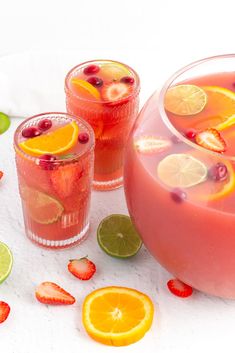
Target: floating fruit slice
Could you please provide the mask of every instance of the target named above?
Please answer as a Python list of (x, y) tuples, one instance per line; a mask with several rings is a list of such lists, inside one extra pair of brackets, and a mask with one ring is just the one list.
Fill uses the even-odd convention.
[(195, 158), (189, 155), (185, 154), (172, 154), (169, 155), (159, 162), (157, 170), (157, 174), (160, 180), (165, 184), (171, 187), (182, 188), (188, 188), (203, 182), (207, 179), (207, 168), (202, 162)]
[(119, 81), (122, 77), (131, 75), (129, 70), (125, 65), (118, 63), (112, 62), (114, 63), (110, 63), (102, 64), (100, 68), (101, 68), (101, 73), (103, 78), (110, 81)]
[(186, 84), (184, 85), (179, 85), (169, 88), (165, 96), (164, 104), (166, 110), (177, 115), (185, 116), (190, 115), (194, 115), (200, 113), (204, 108), (207, 102), (207, 96), (204, 90), (198, 86)]
[(215, 126), (215, 128), (219, 131), (221, 131), (229, 127), (234, 125), (235, 123), (235, 114), (233, 115), (223, 122)]
[(11, 252), (7, 245), (1, 242), (0, 243), (0, 283), (1, 283), (6, 280), (6, 279), (9, 275), (11, 271), (13, 262), (13, 257)]
[(164, 151), (165, 150), (171, 146), (171, 142), (168, 140), (164, 139), (160, 137), (150, 136), (142, 136), (140, 137), (134, 141), (134, 145), (137, 151), (144, 154), (151, 154)]
[(226, 149), (226, 143), (225, 141), (217, 130), (213, 128), (209, 128), (196, 134), (196, 138), (195, 139), (197, 144), (205, 148), (215, 152), (224, 152)]
[(19, 144), (23, 151), (32, 155), (56, 154), (60, 154), (67, 151), (74, 146), (77, 142), (79, 130), (78, 124), (74, 121), (70, 123), (51, 132), (32, 138), (27, 139)]
[(9, 117), (5, 114), (1, 112), (0, 113), (0, 134), (5, 133), (3, 132), (7, 131), (10, 126), (10, 121)]
[(129, 216), (118, 214), (113, 214), (103, 219), (99, 225), (97, 232), (97, 239), (100, 246), (108, 255), (120, 258), (127, 258), (135, 255), (139, 250), (142, 244), (142, 242)]
[(83, 324), (88, 334), (95, 340), (106, 345), (119, 346), (123, 346), (131, 344), (141, 339), (150, 328), (152, 324), (154, 309), (151, 299), (146, 295), (136, 290), (123, 287), (107, 287), (96, 290), (87, 296), (83, 304)]
[(100, 99), (100, 94), (99, 92), (93, 85), (86, 81), (75, 77), (71, 79), (71, 83), (76, 92), (81, 96), (88, 99)]
[(101, 93), (103, 100), (109, 102), (114, 102), (127, 97), (130, 96), (133, 90), (133, 87), (124, 83), (120, 82), (113, 82), (103, 86)]
[(26, 204), (27, 211), (32, 219), (39, 223), (44, 224), (48, 224), (56, 222), (61, 216), (64, 210), (62, 204), (55, 198), (35, 189), (25, 186), (20, 189), (22, 198)]

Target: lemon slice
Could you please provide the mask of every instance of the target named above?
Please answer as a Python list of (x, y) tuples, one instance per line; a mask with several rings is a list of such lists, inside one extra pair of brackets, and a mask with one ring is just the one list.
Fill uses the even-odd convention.
[(0, 285), (3, 281), (7, 280), (6, 279), (9, 275), (11, 271), (13, 262), (13, 257), (11, 252), (7, 245), (1, 242), (0, 243)]
[(185, 116), (190, 115), (194, 115), (200, 113), (204, 108), (207, 102), (207, 96), (204, 90), (198, 86), (194, 85), (184, 84), (186, 85), (179, 85), (169, 88), (165, 96), (164, 104), (166, 110), (177, 115), (181, 115)]
[(188, 188), (203, 182), (207, 179), (207, 168), (202, 162), (195, 158), (189, 155), (185, 154), (173, 154), (169, 155), (159, 162), (157, 170), (157, 174), (159, 178), (162, 182), (168, 186), (173, 187)]
[(102, 64), (101, 67), (101, 72), (104, 78), (109, 79), (112, 81), (117, 81), (121, 79), (122, 77), (131, 75), (130, 74), (130, 72), (128, 68), (122, 64), (121, 63), (117, 63), (113, 62), (115, 63), (110, 63)]

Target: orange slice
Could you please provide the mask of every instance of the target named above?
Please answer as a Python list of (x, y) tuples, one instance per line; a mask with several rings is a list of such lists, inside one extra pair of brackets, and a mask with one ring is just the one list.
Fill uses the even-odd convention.
[(71, 82), (73, 86), (77, 93), (85, 98), (90, 98), (100, 99), (100, 94), (99, 92), (93, 85), (86, 81), (75, 77), (71, 79)]
[(30, 138), (19, 144), (22, 150), (29, 154), (33, 155), (54, 154), (60, 154), (68, 150), (76, 145), (78, 137), (79, 129), (78, 124), (74, 121), (70, 123), (49, 133), (40, 135), (39, 137)]
[(83, 323), (89, 335), (97, 341), (107, 345), (118, 346), (123, 346), (131, 344), (141, 339), (150, 328), (152, 323), (154, 310), (153, 304), (148, 296), (136, 290), (123, 287), (107, 287), (96, 290), (87, 296), (83, 304)]
[(186, 85), (179, 85), (169, 88), (166, 93), (164, 103), (165, 109), (174, 114), (183, 116), (194, 115), (200, 113), (204, 108), (207, 102), (207, 96), (204, 90), (198, 86), (194, 85), (184, 84)]
[(27, 211), (32, 219), (37, 222), (43, 224), (48, 224), (56, 222), (61, 216), (64, 210), (62, 204), (55, 198), (35, 189), (25, 186), (20, 188), (21, 195), (27, 207)]

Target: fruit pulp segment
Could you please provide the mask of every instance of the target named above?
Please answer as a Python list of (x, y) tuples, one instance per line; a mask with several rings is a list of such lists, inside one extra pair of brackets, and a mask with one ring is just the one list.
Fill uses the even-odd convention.
[[(31, 157), (18, 149), (16, 149), (16, 162), (18, 175), (19, 189), (22, 203), (26, 232), (31, 239), (43, 246), (54, 247), (64, 247), (73, 245), (80, 240), (79, 236), (88, 226), (88, 219), (90, 200), (91, 185), (93, 169), (93, 149), (89, 150), (85, 154), (86, 145), (81, 143), (77, 140), (73, 147), (65, 151), (59, 155), (55, 154), (53, 162), (43, 160), (44, 156)], [(55, 131), (65, 125), (58, 120), (53, 120), (52, 130), (47, 131), (46, 133)], [(87, 132), (86, 128), (80, 125), (79, 130), (80, 133)], [(21, 134), (18, 141), (22, 141)], [(80, 153), (84, 155), (79, 156)]]
[[(211, 154), (205, 149), (198, 149), (176, 137), (162, 120), (156, 102), (158, 95), (154, 95), (150, 100), (138, 118), (136, 126), (128, 143), (125, 162), (125, 191), (129, 212), (145, 244), (164, 267), (182, 281), (202, 291), (224, 297), (235, 298), (235, 236), (233, 231), (235, 222), (235, 162), (226, 158), (226, 155), (235, 156), (235, 125), (231, 125), (220, 131), (228, 147), (223, 154)], [(178, 131), (185, 136), (187, 131), (194, 129), (197, 134), (207, 128), (212, 128), (226, 120), (225, 116), (235, 114), (235, 109), (230, 110), (234, 103), (226, 106), (227, 98), (222, 102), (211, 100), (208, 93), (208, 101), (204, 110), (197, 115), (191, 116), (181, 116), (167, 112), (169, 119)], [(221, 73), (213, 75), (195, 78), (187, 83), (204, 87), (215, 86), (224, 87), (235, 93), (234, 78), (234, 73)], [(142, 153), (141, 144), (137, 141), (149, 137), (167, 141), (166, 146), (162, 149), (147, 149), (147, 143)], [(174, 160), (175, 165), (174, 182), (170, 183), (173, 164), (166, 170), (167, 158), (178, 155), (179, 161)], [(185, 164), (188, 155), (199, 162), (190, 166)], [(163, 161), (164, 173), (159, 173), (158, 167)], [(190, 182), (190, 175), (193, 175), (193, 186)], [(195, 140), (191, 137), (191, 142), (196, 144)]]
[[(66, 92), (66, 99), (67, 111), (76, 116), (84, 118), (92, 127), (95, 133), (96, 140), (95, 147), (95, 155), (94, 178), (95, 182), (104, 183), (101, 188), (105, 190), (105, 183), (109, 189), (108, 182), (118, 180), (122, 177), (123, 171), (123, 159), (126, 142), (138, 112), (138, 93), (137, 80), (132, 72), (129, 68), (122, 64), (109, 62), (100, 64), (97, 62), (98, 71), (94, 74), (85, 74), (84, 66), (79, 69), (69, 79), (69, 88)], [(123, 77), (131, 77), (130, 83), (125, 83), (121, 81)], [(84, 86), (86, 86), (86, 94), (84, 94)], [(94, 81), (94, 85), (88, 83)], [(95, 95), (94, 89), (98, 92)], [(95, 82), (100, 83), (95, 86)], [(83, 84), (79, 85), (82, 80)]]

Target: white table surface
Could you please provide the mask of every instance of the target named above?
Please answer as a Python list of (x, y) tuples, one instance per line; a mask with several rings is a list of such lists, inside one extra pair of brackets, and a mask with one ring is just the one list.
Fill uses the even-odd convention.
[[(234, 347), (235, 301), (219, 299), (196, 292), (191, 298), (183, 300), (175, 297), (167, 291), (166, 282), (172, 276), (163, 270), (143, 247), (134, 259), (123, 261), (111, 258), (102, 252), (96, 242), (96, 228), (102, 218), (111, 213), (127, 213), (123, 189), (105, 193), (94, 192), (92, 199), (90, 236), (80, 247), (58, 252), (40, 249), (27, 240), (24, 234), (20, 202), (17, 190), (17, 183), (12, 146), (12, 135), (19, 121), (13, 118), (10, 130), (0, 137), (0, 168), (5, 174), (0, 184), (0, 240), (6, 242), (13, 251), (14, 263), (12, 274), (0, 287), (0, 299), (10, 303), (11, 313), (7, 321), (0, 326), (0, 351), (6, 353), (69, 353), (111, 352), (115, 351), (140, 353), (154, 351), (161, 353), (232, 352)], [(142, 81), (141, 102), (145, 102), (152, 92), (159, 87), (170, 74), (191, 61), (212, 55), (234, 52), (234, 0), (214, 1), (171, 0), (119, 1), (109, 0), (91, 1), (64, 0), (60, 1), (0, 0), (1, 8), (0, 35), (1, 42), (0, 56), (24, 50), (46, 50), (47, 54), (42, 61), (37, 59), (33, 72), (37, 78), (34, 82), (30, 79), (28, 63), (12, 66), (12, 72), (4, 66), (12, 57), (0, 59), (0, 68), (12, 78), (6, 85), (0, 75), (0, 109), (12, 114), (24, 116), (52, 109), (64, 110), (63, 89), (53, 92), (54, 84), (57, 80), (57, 72), (61, 69), (58, 50), (66, 51), (69, 66), (92, 58), (112, 58), (131, 64), (139, 73)], [(155, 316), (152, 328), (141, 341), (128, 347), (116, 348), (104, 346), (93, 341), (88, 337), (81, 324), (81, 307), (84, 297), (94, 289), (107, 285), (119, 285), (137, 288), (150, 296), (155, 304)], [(53, 307), (40, 304), (34, 298), (35, 285), (46, 280), (56, 282), (75, 295), (77, 303), (69, 307)], [(66, 267), (68, 259), (88, 255), (97, 264), (97, 272), (93, 279), (85, 283), (77, 280), (68, 273)], [(39, 67), (48, 69), (53, 76), (41, 78)], [(27, 86), (36, 88), (36, 94), (28, 95)], [(40, 104), (36, 100), (40, 94)]]

